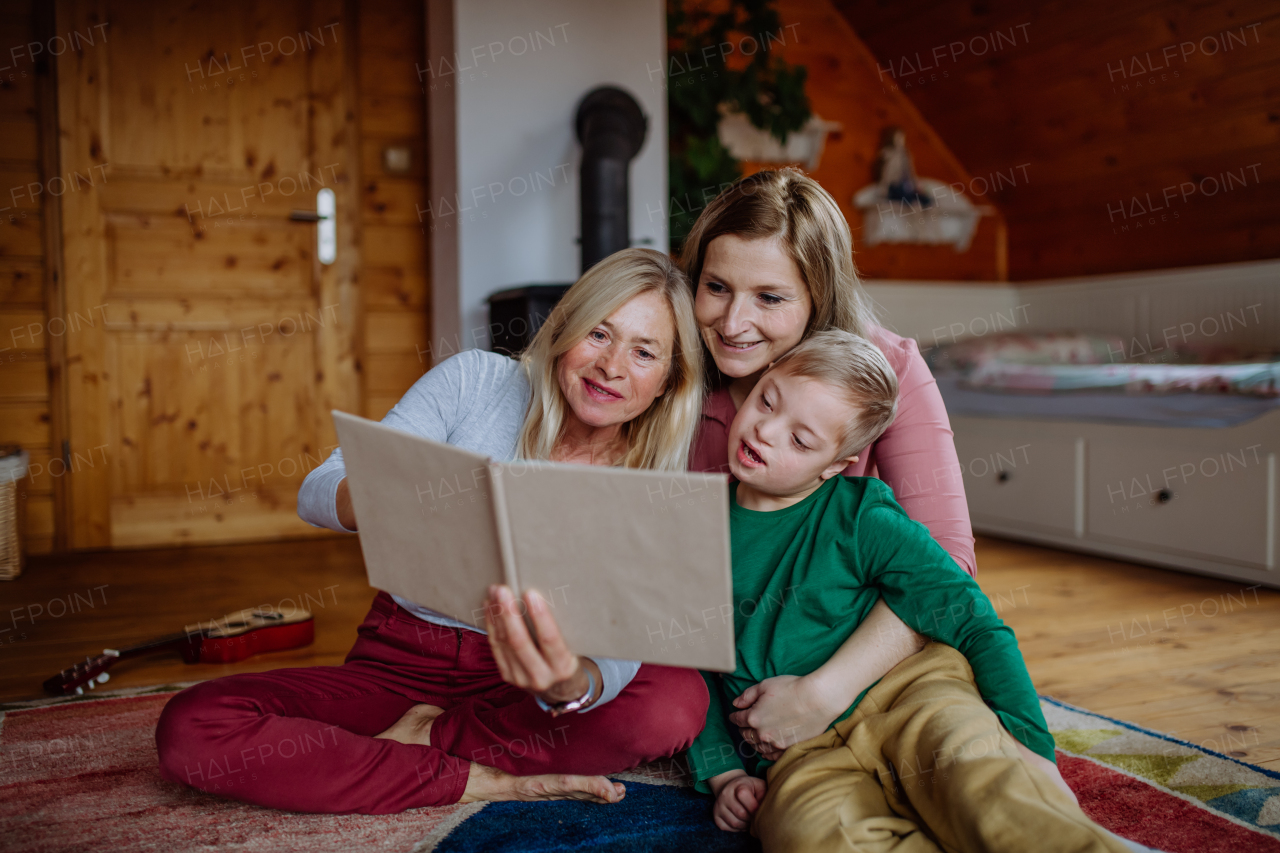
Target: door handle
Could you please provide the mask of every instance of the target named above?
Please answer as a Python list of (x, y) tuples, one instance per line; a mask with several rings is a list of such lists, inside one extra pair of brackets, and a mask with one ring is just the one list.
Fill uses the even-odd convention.
[(336, 196), (331, 188), (321, 188), (316, 195), (316, 211), (294, 210), (289, 215), (289, 221), (314, 223), (318, 223), (317, 234), (317, 255), (321, 264), (330, 265), (336, 260)]

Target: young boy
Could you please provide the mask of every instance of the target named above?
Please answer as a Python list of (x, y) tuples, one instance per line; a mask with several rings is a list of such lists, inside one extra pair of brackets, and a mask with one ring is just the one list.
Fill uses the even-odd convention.
[[(896, 410), (897, 380), (883, 354), (865, 339), (842, 331), (817, 333), (770, 366), (740, 409), (730, 429), (731, 528), (738, 669), (729, 675), (705, 674), (711, 696), (706, 726), (688, 752), (699, 791), (715, 794), (714, 819), (723, 830), (751, 827), (768, 851), (1082, 851), (1125, 851), (1134, 849), (1087, 819), (1055, 770), (1054, 747), (1013, 633), (997, 616), (976, 583), (896, 503), (889, 487), (878, 479), (838, 476), (890, 424)], [(788, 748), (772, 767), (739, 739), (727, 718), (733, 698), (761, 680), (783, 674), (804, 676), (826, 663), (881, 597), (906, 624), (934, 641), (867, 690), (824, 734)]]

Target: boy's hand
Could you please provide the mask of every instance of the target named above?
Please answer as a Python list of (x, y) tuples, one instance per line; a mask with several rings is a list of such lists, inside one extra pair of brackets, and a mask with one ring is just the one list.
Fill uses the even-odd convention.
[(822, 734), (848, 704), (832, 709), (833, 703), (816, 679), (791, 675), (782, 675), (766, 679), (744, 691), (732, 704), (739, 710), (729, 715), (729, 720), (739, 727), (743, 739), (754, 747), (767, 760), (776, 761), (789, 746)]
[(753, 814), (757, 811), (766, 791), (766, 781), (749, 775), (742, 770), (733, 770), (719, 775), (708, 780), (716, 797), (713, 813), (714, 821), (718, 828), (725, 831), (739, 832), (747, 829)]

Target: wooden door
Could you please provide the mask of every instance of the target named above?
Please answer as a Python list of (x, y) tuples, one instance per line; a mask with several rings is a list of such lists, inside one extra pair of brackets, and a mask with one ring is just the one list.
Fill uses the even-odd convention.
[[(70, 547), (118, 547), (278, 538), (311, 533), (295, 515), (296, 488), (335, 444), (329, 409), (357, 410), (359, 395), (353, 333), (359, 319), (354, 206), (357, 175), (350, 13), (341, 0), (230, 0), (159, 3), (148, 0), (59, 0), (56, 31), (87, 36), (58, 58), (65, 272)], [(291, 211), (313, 211), (321, 188), (336, 192), (336, 261), (322, 265), (316, 253), (316, 223), (290, 219)]]

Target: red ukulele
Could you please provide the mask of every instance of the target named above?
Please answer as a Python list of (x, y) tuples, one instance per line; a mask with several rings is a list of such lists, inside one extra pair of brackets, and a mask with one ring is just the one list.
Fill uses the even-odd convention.
[(310, 611), (299, 610), (286, 614), (272, 610), (247, 609), (213, 621), (186, 626), (183, 631), (119, 650), (106, 648), (100, 656), (89, 657), (44, 682), (45, 691), (54, 695), (83, 695), (86, 686), (90, 689), (110, 679), (106, 670), (118, 661), (175, 648), (179, 650), (186, 663), (229, 663), (243, 660), (257, 653), (292, 649), (310, 645), (314, 639), (314, 621)]

